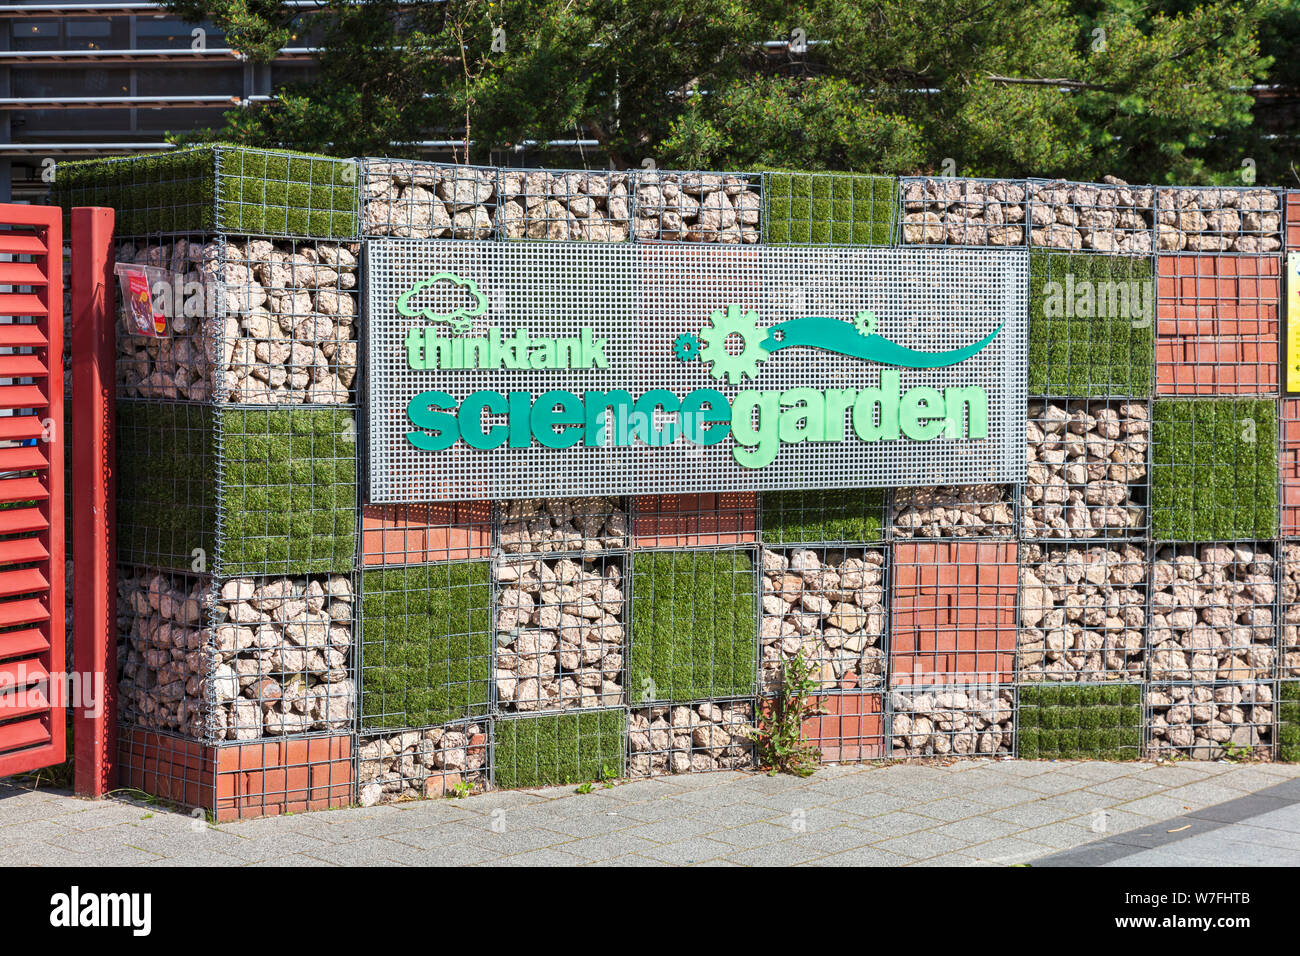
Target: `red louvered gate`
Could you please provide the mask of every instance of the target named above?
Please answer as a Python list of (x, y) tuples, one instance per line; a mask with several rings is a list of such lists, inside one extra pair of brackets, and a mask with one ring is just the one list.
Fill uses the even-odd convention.
[(63, 762), (66, 748), (65, 719), (63, 377), (62, 211), (54, 206), (0, 205), (0, 376), (0, 777)]

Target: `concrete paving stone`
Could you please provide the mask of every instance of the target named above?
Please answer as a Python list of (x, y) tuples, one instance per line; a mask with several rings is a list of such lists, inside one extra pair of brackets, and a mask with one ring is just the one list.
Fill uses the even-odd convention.
[(795, 833), (788, 825), (784, 826), (765, 821), (762, 821), (735, 827), (714, 829), (706, 834), (712, 840), (726, 843), (739, 848), (752, 848), (788, 839)]
[(1084, 792), (1095, 794), (1110, 800), (1124, 799), (1125, 800), (1136, 799), (1151, 795), (1170, 792), (1170, 789), (1155, 781), (1146, 781), (1140, 774), (1108, 780), (1089, 783)]
[(915, 858), (872, 846), (870, 847), (860, 847), (821, 857), (807, 864), (801, 865), (822, 866), (877, 867), (900, 866), (912, 862)]
[(703, 807), (696, 805), (681, 807), (681, 815), (712, 823), (715, 828), (734, 827), (776, 818), (778, 814), (766, 808), (737, 803), (723, 806)]
[(791, 866), (817, 860), (828, 855), (824, 851), (804, 844), (796, 840), (787, 840), (781, 842), (733, 853), (724, 858), (730, 862), (746, 866)]
[(1158, 820), (1176, 817), (1199, 808), (1179, 799), (1175, 791), (1168, 794), (1160, 794), (1134, 800), (1117, 803), (1116, 807), (1127, 812), (1136, 813)]
[(573, 839), (570, 835), (535, 828), (515, 830), (508, 827), (502, 832), (487, 832), (481, 837), (465, 845), (481, 846), (498, 855), (503, 856), (527, 852), (551, 846), (556, 846)]
[(1069, 810), (1076, 814), (1090, 813), (1107, 809), (1121, 802), (1115, 798), (1097, 794), (1087, 790), (1078, 790), (1047, 795), (1042, 802), (1057, 808)]
[(1043, 798), (1037, 801), (991, 810), (988, 817), (1028, 827), (1038, 826), (1067, 820), (1077, 815), (1074, 810), (1054, 805)]
[(321, 859), (317, 857), (305, 854), (294, 854), (280, 857), (273, 857), (258, 864), (259, 866), (276, 867), (301, 867), (330, 868), (345, 865)]
[(378, 840), (381, 854), (389, 861), (409, 866), (462, 866), (481, 863), (498, 857), (487, 846), (466, 844), (453, 844), (429, 847), (418, 847), (397, 842), (385, 837)]
[(963, 799), (983, 804), (991, 808), (1003, 808), (1037, 801), (1043, 798), (1043, 793), (1016, 786), (993, 784), (974, 789), (964, 794)]
[(836, 800), (832, 805), (841, 811), (867, 817), (880, 816), (913, 806), (915, 802), (890, 792), (873, 792)]
[(680, 817), (672, 820), (659, 820), (643, 823), (636, 823), (624, 832), (660, 844), (669, 843), (714, 831), (718, 828), (713, 823), (693, 817)]
[(1300, 815), (1293, 810), (1280, 809), (1268, 811), (1249, 819), (1250, 826), (1291, 833), (1300, 833)]
[(664, 844), (641, 851), (638, 856), (657, 863), (683, 866), (723, 857), (736, 851), (736, 846), (702, 836), (696, 836), (679, 842)]
[(625, 833), (613, 833), (592, 836), (568, 841), (557, 845), (558, 849), (595, 861), (609, 859), (616, 856), (634, 854), (658, 847), (660, 843)]
[(978, 845), (962, 851), (963, 855), (968, 856), (983, 864), (1008, 866), (1013, 864), (1031, 861), (1043, 855), (1043, 846), (1015, 837), (1006, 837), (1001, 839)]
[(1237, 842), (1256, 844), (1288, 852), (1300, 852), (1300, 831), (1287, 831), (1253, 825), (1255, 821), (1253, 818), (1251, 824), (1232, 824), (1222, 829), (1223, 838)]
[(1095, 814), (1085, 814), (1076, 816), (1060, 822), (1068, 822), (1091, 829), (1096, 825), (1104, 826), (1104, 833), (1120, 833), (1151, 825), (1153, 821), (1148, 817), (1111, 807), (1101, 812), (1102, 816)]
[(554, 848), (546, 848), (503, 857), (475, 865), (479, 866), (546, 867), (577, 866), (589, 862), (583, 857)]
[(963, 853), (950, 853), (913, 861), (903, 865), (910, 868), (935, 867), (977, 867), (994, 865), (967, 855)]
[(1026, 790), (1032, 791), (1041, 796), (1052, 796), (1086, 789), (1088, 782), (1059, 772), (1042, 774), (1031, 778), (1023, 778), (1020, 782), (1020, 786)]
[(935, 831), (924, 831), (879, 841), (870, 845), (874, 848), (881, 849), (915, 859), (922, 859), (945, 853), (960, 852), (965, 851), (972, 845), (972, 841), (942, 834)]
[(1106, 833), (1073, 823), (1061, 822), (1019, 831), (1016, 836), (1020, 841), (1029, 842), (1056, 849), (1072, 848), (1104, 837)]
[[(433, 849), (441, 846), (470, 845), (483, 842), (495, 835), (488, 828), (468, 825), (462, 822), (435, 823), (422, 827), (414, 827), (385, 835), (384, 839), (410, 846), (417, 849)], [(556, 833), (557, 838), (562, 838), (562, 834)]]
[(1243, 798), (1248, 796), (1239, 791), (1210, 782), (1200, 782), (1179, 787), (1166, 793), (1171, 796), (1193, 806), (1207, 807)]
[(915, 807), (916, 811), (925, 816), (941, 821), (951, 822), (981, 815), (989, 812), (990, 806), (964, 797), (956, 797), (942, 798), (924, 803)]
[(986, 816), (977, 816), (935, 827), (931, 832), (939, 834), (975, 844), (1005, 837), (1019, 832), (1021, 828), (1016, 824)]
[(940, 825), (944, 822), (907, 811), (897, 811), (873, 817), (866, 817), (861, 820), (845, 824), (869, 832), (888, 834), (903, 834), (924, 831)]

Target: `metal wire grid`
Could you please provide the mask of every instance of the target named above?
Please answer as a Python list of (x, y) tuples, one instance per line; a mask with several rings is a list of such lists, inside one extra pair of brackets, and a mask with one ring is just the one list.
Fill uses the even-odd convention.
[(767, 545), (846, 546), (885, 541), (889, 535), (887, 522), (889, 489), (860, 489), (825, 491), (817, 490), (783, 491), (765, 491), (759, 497), (760, 538)]
[(887, 694), (887, 714), (892, 757), (969, 756), (1012, 756), (1015, 752), (1016, 722), (1016, 688), (1009, 684), (968, 682), (947, 686), (922, 685), (893, 687)]
[(1145, 695), (1146, 752), (1148, 756), (1159, 758), (1182, 756), (1194, 759), (1220, 759), (1229, 747), (1256, 756), (1271, 757), (1276, 737), (1277, 720), (1275, 682), (1169, 682), (1151, 681)]
[(1156, 392), (1161, 395), (1278, 394), (1279, 386), (1281, 325), (1280, 320), (1282, 259), (1279, 255), (1257, 256), (1178, 254), (1158, 257), (1156, 360)]
[(627, 597), (626, 562), (620, 555), (547, 558), (519, 559), (500, 557), (493, 562), (494, 628), (494, 710), (501, 714), (548, 710), (601, 709), (626, 704)]
[(756, 765), (755, 745), (756, 727), (754, 699), (737, 699), (631, 709), (629, 721), (627, 775), (641, 777), (698, 772), (753, 769)]
[(813, 699), (816, 708), (802, 722), (802, 737), (805, 742), (818, 750), (822, 764), (853, 763), (889, 757), (891, 748), (884, 696), (881, 692), (858, 693), (847, 692), (820, 696)]
[(1153, 394), (1155, 339), (1157, 305), (1155, 257), (1035, 250), (1030, 256), (1029, 391), (1031, 397), (1143, 398)]
[(1252, 546), (1215, 544), (1166, 546), (1154, 551), (1150, 578), (1151, 604), (1148, 657), (1149, 679), (1153, 682), (1202, 682), (1228, 683), (1273, 681), (1277, 675), (1278, 647), (1277, 610), (1277, 575), (1272, 542)]
[[(78, 206), (107, 206), (118, 208), (117, 223), (118, 235), (216, 226), (218, 211), (216, 199), (216, 151), (209, 147), (197, 146), (168, 151), (165, 155), (105, 157), (96, 160), (94, 170), (80, 164), (56, 166), (52, 197), (66, 212)], [(108, 175), (95, 175), (102, 168)]]
[(836, 173), (769, 172), (762, 173), (762, 242), (775, 245), (867, 245), (886, 246), (894, 244), (897, 214), (897, 182), (893, 177)]
[(890, 630), (886, 676), (890, 687), (1010, 682), (1015, 678), (1019, 592), (1016, 544), (1012, 542), (974, 541), (916, 542), (894, 542), (890, 561), (888, 615)]
[(494, 721), (492, 784), (502, 789), (518, 789), (611, 780), (624, 776), (627, 752), (628, 713), (626, 708), (605, 710), (575, 711), (501, 718)]
[(996, 539), (1013, 537), (1017, 526), (1019, 496), (1015, 494), (1015, 485), (958, 485), (940, 484), (931, 486), (893, 488), (889, 496), (891, 520), (890, 535), (892, 540), (917, 539)]
[(886, 549), (862, 549), (795, 548), (779, 551), (764, 548), (761, 553), (760, 693), (773, 693), (779, 690), (785, 663), (801, 651), (804, 660), (813, 667), (812, 680), (819, 684), (820, 692), (873, 690), (884, 684), (887, 654)]
[(266, 737), (294, 736), (317, 732), (349, 732), (357, 715), (357, 671), (352, 653), (358, 617), (355, 580), (351, 575), (324, 575), (307, 577), (230, 578), (218, 582), (210, 613), (211, 623), (204, 636), (211, 669), (204, 686), (206, 738), (213, 741), (246, 741)]
[(361, 561), (364, 567), (406, 565), (487, 558), (491, 552), (493, 534), (498, 525), (493, 516), (493, 503), (484, 501), (433, 504), (361, 505)]
[(484, 792), (490, 785), (491, 749), (491, 720), (477, 720), (376, 735), (360, 735), (358, 740), (355, 776), (360, 804), (365, 806), (411, 799), (462, 796)]
[(359, 731), (369, 734), (441, 725), (460, 720), (486, 720), (493, 706), (494, 602), (489, 560), (364, 569), (360, 576), (362, 584), (356, 652), (361, 679)]
[(750, 492), (696, 495), (644, 495), (630, 499), (633, 531), (631, 541), (633, 549), (674, 548), (752, 543), (759, 539), (758, 493)]
[(567, 553), (591, 554), (625, 550), (631, 546), (629, 500), (615, 495), (581, 498), (516, 499), (498, 502), (493, 544), (505, 555), (547, 555)]
[(1300, 536), (1300, 398), (1283, 398), (1279, 404), (1280, 415), (1279, 430), (1280, 441), (1278, 452), (1280, 461), (1279, 478), (1280, 529), (1283, 537)]
[(568, 171), (512, 168), (497, 171), (500, 202), (497, 213), (495, 236), (500, 239), (573, 240), (608, 242), (626, 242), (631, 236), (636, 173), (624, 171)]
[(1277, 401), (1272, 399), (1219, 398), (1192, 398), (1184, 399), (1157, 399), (1152, 403), (1151, 480), (1150, 518), (1152, 539), (1163, 542), (1250, 542), (1274, 539), (1278, 532), (1278, 505), (1283, 485), (1278, 460)]
[(726, 700), (756, 696), (759, 649), (760, 592), (758, 584), (759, 554), (751, 547), (699, 547), (690, 551), (639, 551), (632, 554), (626, 582), (629, 602), (629, 654), (627, 674), (627, 699), (632, 706)]
[(214, 229), (226, 233), (272, 237), (357, 237), (360, 199), (357, 160), (233, 147), (214, 148), (216, 181)]
[(1278, 608), (1279, 628), (1278, 677), (1283, 680), (1300, 678), (1300, 544), (1285, 541), (1280, 544)]
[(1079, 759), (1128, 760), (1139, 759), (1145, 751), (1144, 730), (1146, 726), (1142, 683), (1095, 683), (1078, 682), (1066, 684), (1053, 683), (1021, 684), (1016, 687), (1016, 757), (1023, 759), (1045, 759), (1056, 760)]
[(1149, 401), (1091, 401), (1077, 400), (1030, 401), (1028, 408), (1027, 431), (1027, 481), (1021, 492), (1020, 534), (1023, 539), (1111, 539), (1144, 540), (1148, 532), (1149, 471), (1151, 415)]
[(360, 160), (364, 204), (362, 232), (368, 236), (389, 236), (412, 238), (486, 239), (496, 236), (496, 211), (500, 194), (500, 172), (497, 168), (386, 159)]
[(267, 739), (246, 743), (224, 742), (211, 748), (216, 764), (214, 815), (218, 821), (232, 819), (340, 808), (353, 804), (356, 794), (354, 768), (355, 737), (351, 734), (329, 734), (316, 733), (288, 738)]
[(755, 173), (642, 170), (636, 173), (633, 234), (638, 241), (681, 241), (695, 243), (756, 244), (763, 238), (760, 229), (763, 175)]
[(1147, 624), (1149, 618), (1148, 553), (1146, 545), (1116, 544), (1083, 546), (1053, 543), (1044, 545), (1020, 544), (1020, 581), (1017, 680), (1023, 682), (1060, 682), (1098, 684), (1106, 682), (1144, 680), (1146, 672)]
[[(826, 483), (848, 487), (896, 484), (921, 468), (944, 482), (1022, 479), (1023, 434), (1013, 413), (1024, 400), (1023, 377), (1005, 373), (1024, 361), (1027, 263), (1023, 255), (992, 256), (968, 250), (729, 249), (709, 246), (690, 252), (691, 269), (684, 269), (681, 248), (589, 244), (427, 243), (375, 240), (369, 244), (369, 393), (372, 445), (372, 502), (535, 496), (541, 486), (548, 494), (713, 492), (802, 485), (810, 466), (827, 473)], [(503, 393), (526, 388), (532, 400), (559, 385), (576, 394), (609, 388), (605, 369), (410, 369), (405, 343), (410, 320), (398, 320), (396, 298), (410, 283), (441, 271), (475, 281), (492, 301), (489, 312), (473, 321), (480, 339), (501, 320), (542, 337), (572, 335), (575, 309), (598, 329), (609, 365), (653, 376), (655, 388), (716, 388), (733, 402), (741, 387), (715, 381), (700, 363), (678, 362), (672, 345), (686, 328), (702, 325), (711, 312), (725, 310), (741, 285), (761, 290), (760, 314), (778, 320), (812, 311), (847, 316), (876, 302), (862, 287), (883, 283), (881, 301), (898, 316), (882, 318), (892, 337), (924, 349), (961, 347), (1004, 325), (994, 343), (949, 372), (953, 387), (1003, 383), (990, 393), (987, 440), (785, 442), (770, 465), (758, 471), (736, 461), (738, 429), (706, 453), (692, 443), (665, 466), (666, 453), (639, 445), (589, 444), (572, 430), (565, 437), (568, 447), (545, 449), (545, 469), (539, 473), (538, 450), (506, 446), (500, 415), (483, 413), (479, 427), (492, 426), (497, 447), (474, 450), (459, 442), (432, 457), (409, 444), (406, 410), (412, 398), (430, 388), (459, 397), (487, 387)], [(874, 366), (821, 351), (795, 362), (777, 354), (769, 366), (772, 386), (798, 386), (810, 379), (866, 388), (878, 387)], [(900, 390), (928, 382), (928, 374), (905, 368), (900, 375)], [(677, 433), (660, 416), (651, 429), (656, 446)], [(660, 317), (648, 331), (643, 315)]]
[(904, 177), (900, 179), (900, 243), (1005, 247), (1022, 246), (1131, 255), (1165, 251), (1265, 253), (1281, 248), (1280, 191), (1261, 188), (1154, 187), (1130, 185), (1106, 176), (1100, 184), (1037, 179), (1019, 180), (937, 177)]

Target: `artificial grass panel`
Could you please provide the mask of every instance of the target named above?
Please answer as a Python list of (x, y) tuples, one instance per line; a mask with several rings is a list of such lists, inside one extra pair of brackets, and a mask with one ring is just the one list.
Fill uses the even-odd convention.
[(210, 406), (124, 401), (118, 403), (116, 439), (117, 488), (117, 555), (122, 563), (186, 570), (207, 571), (215, 549), (216, 510), (215, 445)]
[(358, 231), (357, 171), (355, 162), (302, 153), (217, 145), (208, 145), (157, 155), (82, 161), (59, 165), (51, 196), (66, 210), (78, 205), (105, 205), (117, 208), (116, 232), (123, 236), (172, 231), (223, 231), (243, 234), (354, 238)]
[(1151, 395), (1154, 381), (1154, 278), (1151, 258), (1035, 251), (1030, 257), (1029, 391), (1031, 395), (1082, 397)]
[(357, 514), (355, 444), (352, 411), (344, 409), (230, 409), (222, 412), (220, 445), (223, 463), (222, 574), (348, 572), (353, 568)]
[(632, 697), (644, 701), (684, 701), (752, 695), (756, 679), (756, 651), (755, 575), (753, 559), (744, 551), (698, 551), (637, 553), (633, 558), (630, 665), (629, 678)]
[(804, 173), (777, 171), (767, 173), (764, 180), (763, 204), (768, 244), (777, 245), (888, 245), (892, 242), (896, 209), (897, 180), (893, 177), (837, 173)]
[(1278, 760), (1288, 762), (1300, 762), (1300, 681), (1284, 681), (1279, 683), (1279, 743)]
[(1132, 683), (1100, 687), (1056, 684), (1020, 685), (1019, 692), (1018, 725), (1019, 755), (1027, 759), (1092, 759), (1115, 760), (1135, 759), (1140, 755), (1142, 726), (1141, 687)]
[(762, 540), (769, 544), (802, 543), (836, 543), (873, 542), (883, 539), (884, 492), (878, 488), (849, 491), (787, 491), (762, 493)]
[(1275, 401), (1235, 399), (1167, 399), (1153, 403), (1151, 496), (1153, 537), (1165, 541), (1204, 541), (1275, 538), (1277, 531), (1277, 409)]
[(496, 786), (503, 789), (514, 789), (580, 783), (624, 775), (626, 713), (622, 710), (595, 711), (498, 720), (495, 725), (494, 772)]
[(488, 561), (452, 563), (367, 571), (363, 574), (362, 617), (362, 722), (367, 728), (429, 726), (461, 718), (483, 716), (488, 710), (492, 661), (491, 594)]

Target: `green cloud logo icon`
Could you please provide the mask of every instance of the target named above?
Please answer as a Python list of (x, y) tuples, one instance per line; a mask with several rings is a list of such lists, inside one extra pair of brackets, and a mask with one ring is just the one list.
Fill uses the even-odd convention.
[[(417, 282), (398, 297), (396, 310), (405, 317), (422, 318), (431, 323), (448, 322), (456, 333), (464, 333), (470, 330), (473, 318), (483, 314), (488, 306), (487, 297), (478, 287), (474, 280), (461, 277), (453, 273), (443, 272)], [(452, 297), (464, 293), (468, 293), (470, 305), (455, 308), (448, 312), (437, 312), (430, 306), (412, 307), (411, 298), (425, 293), (432, 293), (434, 300), (445, 297), (448, 302), (455, 301)], [(446, 284), (449, 293), (433, 292), (441, 284)]]

